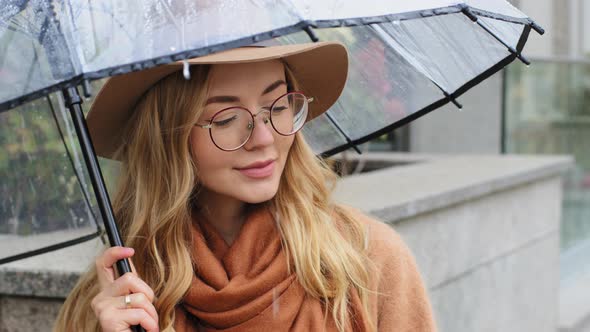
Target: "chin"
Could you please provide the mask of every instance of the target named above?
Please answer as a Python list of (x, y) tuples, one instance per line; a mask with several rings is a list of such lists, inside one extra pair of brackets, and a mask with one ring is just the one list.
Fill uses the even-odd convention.
[(261, 186), (257, 188), (247, 188), (244, 193), (241, 194), (239, 198), (241, 201), (252, 204), (255, 204), (267, 201), (273, 198), (276, 194), (278, 190), (278, 186), (274, 185)]

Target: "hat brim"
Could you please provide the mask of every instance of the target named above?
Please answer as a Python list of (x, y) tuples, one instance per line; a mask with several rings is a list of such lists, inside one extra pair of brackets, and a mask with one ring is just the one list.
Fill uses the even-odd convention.
[[(265, 47), (257, 46), (240, 47), (187, 60), (189, 64), (225, 64), (255, 62), (282, 58), (293, 72), (303, 92), (314, 100), (309, 106), (309, 112), (308, 121), (328, 110), (336, 101), (344, 88), (348, 71), (348, 57), (346, 49), (343, 44), (336, 42), (318, 42), (312, 43), (272, 46)], [(131, 117), (134, 107), (147, 90), (164, 77), (183, 68), (182, 60), (165, 65), (112, 77), (104, 85), (95, 98), (87, 117), (87, 123), (96, 154), (103, 157), (112, 159), (114, 153), (121, 143), (122, 131), (127, 120)]]

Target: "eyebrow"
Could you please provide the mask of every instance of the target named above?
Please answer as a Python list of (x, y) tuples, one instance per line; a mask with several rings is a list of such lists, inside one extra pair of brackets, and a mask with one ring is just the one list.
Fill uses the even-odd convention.
[[(206, 105), (213, 103), (221, 103), (238, 102), (240, 101), (239, 97), (235, 96), (230, 96), (227, 95), (223, 96), (216, 96), (208, 98), (205, 104)], [(265, 89), (263, 91), (261, 95), (264, 95), (269, 93), (273, 91), (277, 88), (282, 85), (286, 85), (285, 81), (281, 79), (279, 79), (271, 84)]]

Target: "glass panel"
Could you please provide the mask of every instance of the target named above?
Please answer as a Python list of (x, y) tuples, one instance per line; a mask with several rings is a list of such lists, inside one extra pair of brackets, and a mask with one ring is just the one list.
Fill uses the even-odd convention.
[(542, 61), (536, 60), (531, 68), (521, 65), (511, 65), (507, 70), (506, 93), (506, 130), (505, 145), (507, 153), (542, 154), (569, 154), (575, 156), (575, 168), (567, 174), (564, 185), (563, 212), (561, 230), (561, 246), (564, 251), (590, 241), (590, 150), (587, 142), (590, 142), (590, 82), (588, 78), (590, 74), (590, 63), (577, 63)]

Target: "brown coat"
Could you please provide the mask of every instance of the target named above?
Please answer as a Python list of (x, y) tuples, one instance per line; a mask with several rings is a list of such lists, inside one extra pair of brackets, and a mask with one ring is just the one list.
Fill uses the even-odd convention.
[(355, 209), (348, 209), (353, 213), (369, 227), (369, 237), (368, 242), (369, 256), (376, 265), (378, 271), (370, 286), (371, 290), (377, 287), (379, 292), (387, 295), (371, 296), (372, 310), (378, 314), (372, 319), (377, 323), (378, 331), (413, 332), (428, 332), (437, 330), (433, 313), (426, 289), (412, 253), (400, 236), (392, 227)]

